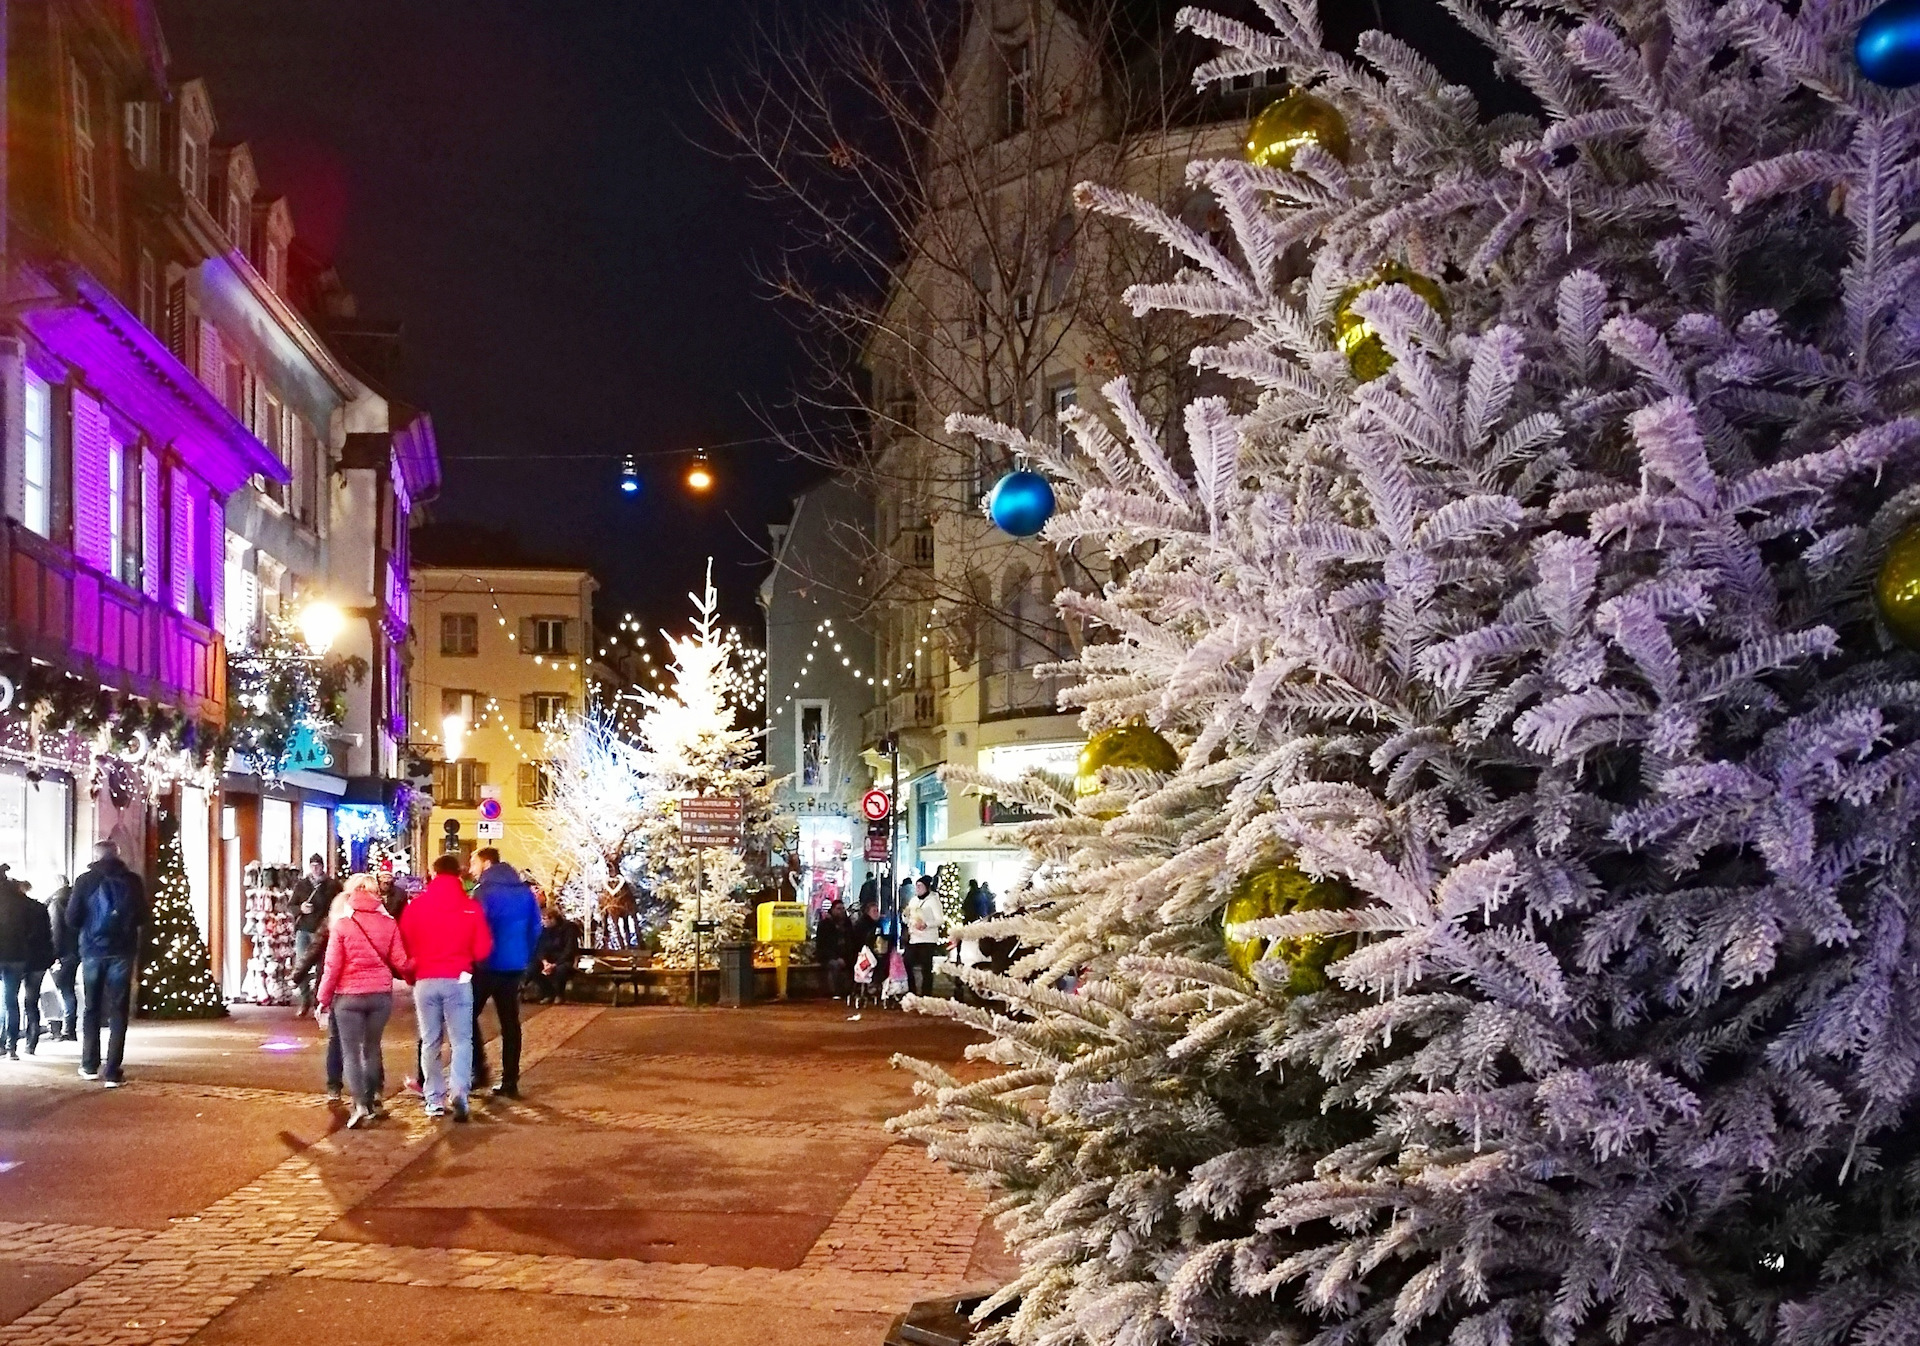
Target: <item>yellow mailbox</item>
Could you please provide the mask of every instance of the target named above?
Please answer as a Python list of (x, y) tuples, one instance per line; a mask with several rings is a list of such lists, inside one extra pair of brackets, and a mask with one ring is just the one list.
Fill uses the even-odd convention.
[(803, 943), (807, 937), (806, 908), (802, 902), (773, 902), (759, 905), (757, 909), (757, 940), (763, 943)]

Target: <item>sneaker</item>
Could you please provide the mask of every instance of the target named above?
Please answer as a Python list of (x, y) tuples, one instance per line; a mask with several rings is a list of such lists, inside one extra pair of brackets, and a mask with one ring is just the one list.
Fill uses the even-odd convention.
[(424, 1108), (425, 1115), (430, 1118), (439, 1118), (444, 1116), (446, 1112), (445, 1108), (437, 1104), (429, 1103)]
[(343, 1086), (329, 1086), (325, 1093), (327, 1102), (335, 1104), (343, 1102), (344, 1097)]
[(376, 1120), (388, 1120), (391, 1116), (391, 1111), (384, 1103), (376, 1102), (370, 1110), (370, 1116)]
[(418, 1096), (424, 1096), (424, 1090), (420, 1081), (413, 1077), (407, 1077), (404, 1081), (404, 1089), (407, 1093)]
[(77, 1042), (77, 1031), (70, 1030), (62, 1033), (58, 1040), (62, 1042)]
[(356, 1129), (371, 1119), (371, 1115), (357, 1103), (352, 1109), (346, 1123), (347, 1129)]
[(105, 1088), (113, 1089), (121, 1087), (125, 1082), (123, 1077), (116, 1076), (106, 1078), (102, 1081)]
[(82, 1066), (77, 1071), (79, 1077), (88, 1080), (94, 1080), (99, 1078), (99, 1071)]
[(470, 1121), (469, 1105), (463, 1101), (455, 1101), (452, 1108), (453, 1118), (456, 1123), (466, 1123)]

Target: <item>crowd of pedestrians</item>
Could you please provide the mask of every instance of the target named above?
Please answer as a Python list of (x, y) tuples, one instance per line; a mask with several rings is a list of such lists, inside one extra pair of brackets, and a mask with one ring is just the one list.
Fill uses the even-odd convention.
[(858, 914), (849, 914), (837, 897), (828, 902), (815, 926), (814, 947), (831, 997), (843, 999), (857, 1012), (867, 1006), (897, 1003), (905, 994), (934, 995), (936, 967), (943, 953), (952, 962), (1004, 972), (1012, 964), (1016, 945), (1012, 938), (960, 939), (959, 926), (989, 920), (995, 913), (996, 898), (988, 885), (972, 879), (963, 898), (960, 923), (949, 923), (932, 878), (924, 875), (901, 883), (896, 902), (883, 903), (878, 879), (869, 876), (860, 892)]

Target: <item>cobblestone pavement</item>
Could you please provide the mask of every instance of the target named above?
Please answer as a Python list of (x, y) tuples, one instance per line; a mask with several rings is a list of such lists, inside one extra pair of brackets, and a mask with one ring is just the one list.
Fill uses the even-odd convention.
[[(579, 1299), (685, 1306), (741, 1318), (766, 1305), (848, 1327), (806, 1340), (879, 1340), (871, 1325), (916, 1299), (993, 1281), (1006, 1272), (981, 1224), (980, 1196), (883, 1131), (882, 1120), (906, 1101), (902, 1082), (884, 1069), (885, 1042), (829, 1013), (785, 1009), (693, 1016), (681, 1011), (557, 1006), (525, 1023), (522, 1102), (496, 1100), (463, 1129), (428, 1119), (412, 1099), (395, 1100), (393, 1120), (368, 1130), (333, 1129), (220, 1198), (147, 1229), (115, 1225), (111, 1193), (102, 1193), (100, 1222), (0, 1221), (0, 1277), (10, 1268), (68, 1268), (61, 1288), (0, 1325), (0, 1346), (128, 1346), (188, 1342), (237, 1304), (278, 1284), (319, 1281), (471, 1294), (462, 1313), (484, 1324), (492, 1294)], [(109, 1097), (156, 1107), (221, 1107), (295, 1116), (325, 1107), (314, 1092), (252, 1084), (146, 1077)], [(533, 1252), (511, 1246), (516, 1237), (566, 1241), (567, 1227), (622, 1219), (659, 1231), (632, 1257)], [(486, 1246), (420, 1246), (379, 1233), (385, 1221), (461, 1219), (455, 1230), (509, 1231)], [(762, 1026), (792, 1052), (860, 1031), (866, 1059), (767, 1058)], [(461, 1192), (491, 1163), (510, 1169), (476, 1224)], [(722, 1154), (765, 1164), (746, 1175), (700, 1170), (707, 1137), (726, 1138)], [(671, 1050), (678, 1032), (740, 1036), (753, 1051)], [(727, 1220), (740, 1220), (739, 1266), (677, 1255), (680, 1246), (731, 1251)], [(817, 1099), (820, 1116), (777, 1115), (823, 1076), (837, 1092)], [(606, 1146), (641, 1145), (641, 1163), (605, 1166)], [(40, 1098), (67, 1085), (46, 1074), (17, 1080)], [(676, 1230), (701, 1220), (718, 1227), (680, 1245)], [(703, 1335), (724, 1318), (675, 1341), (755, 1339)], [(768, 1089), (767, 1073), (786, 1074), (793, 1087)], [(729, 1183), (766, 1198), (743, 1203)], [(392, 1341), (417, 1339), (399, 1323)], [(0, 1210), (10, 1175), (0, 1167)], [(957, 1058), (960, 1038), (938, 1044)], [(850, 1185), (832, 1186), (839, 1163)], [(743, 1111), (741, 1096), (768, 1106)], [(643, 1106), (657, 1096), (672, 1109)], [(706, 1082), (686, 1085), (689, 1068)]]

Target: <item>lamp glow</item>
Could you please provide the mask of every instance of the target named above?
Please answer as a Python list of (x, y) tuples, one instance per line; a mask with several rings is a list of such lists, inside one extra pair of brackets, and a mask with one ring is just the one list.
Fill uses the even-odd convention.
[(464, 717), (457, 713), (446, 715), (443, 721), (443, 743), (447, 760), (452, 761), (457, 759), (464, 744), (464, 738), (467, 731), (467, 725)]
[(715, 480), (704, 451), (697, 452), (695, 458), (686, 475), (685, 482), (689, 489), (698, 492), (704, 492), (711, 488)]
[(299, 623), (304, 641), (315, 655), (325, 655), (344, 628), (345, 619), (340, 610), (329, 602), (309, 602), (301, 613)]

